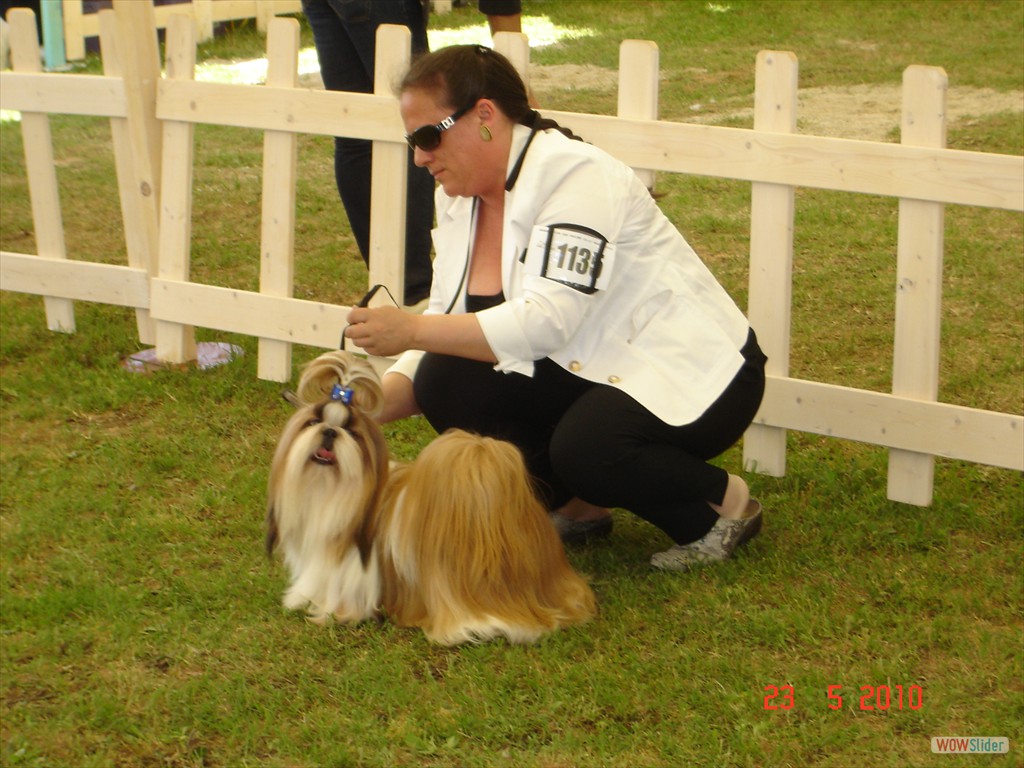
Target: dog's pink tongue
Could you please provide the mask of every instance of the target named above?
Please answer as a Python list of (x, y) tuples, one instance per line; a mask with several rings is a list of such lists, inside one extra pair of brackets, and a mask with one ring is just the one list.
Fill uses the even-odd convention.
[(335, 454), (331, 451), (325, 448), (321, 447), (317, 450), (317, 457), (322, 460), (330, 462), (335, 460)]

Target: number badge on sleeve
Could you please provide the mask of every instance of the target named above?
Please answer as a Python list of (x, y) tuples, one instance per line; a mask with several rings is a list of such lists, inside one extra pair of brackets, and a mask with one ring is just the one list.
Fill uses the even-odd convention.
[(606, 288), (610, 280), (614, 259), (615, 248), (600, 233), (582, 226), (566, 224), (536, 226), (532, 233), (526, 259), (527, 270), (572, 287), (585, 293), (592, 293)]

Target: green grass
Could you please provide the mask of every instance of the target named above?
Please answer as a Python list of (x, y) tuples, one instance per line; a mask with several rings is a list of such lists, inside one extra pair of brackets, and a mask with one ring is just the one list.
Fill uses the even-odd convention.
[[(786, 477), (748, 477), (767, 510), (766, 532), (733, 561), (688, 576), (653, 573), (646, 560), (669, 542), (656, 529), (620, 510), (611, 540), (569, 552), (574, 565), (590, 576), (601, 607), (597, 620), (525, 648), (496, 643), (447, 651), (392, 625), (319, 628), (283, 611), (284, 569), (261, 552), (268, 461), (289, 412), (277, 384), (257, 380), (255, 340), (199, 329), (198, 338), (239, 344), (247, 354), (219, 368), (131, 375), (119, 363), (138, 348), (132, 311), (78, 302), (76, 335), (46, 332), (41, 299), (4, 292), (0, 298), (0, 760), (3, 766), (768, 766), (1020, 766), (1024, 739), (1024, 486), (1020, 473), (940, 459), (931, 508), (908, 507), (885, 499), (886, 454), (882, 449), (812, 435), (790, 434)], [(592, 2), (527, 2), (528, 17), (588, 32), (532, 52), (536, 64), (585, 63), (613, 68), (622, 38), (654, 39), (661, 47), (663, 116), (687, 120), (694, 102), (750, 103), (758, 48), (794, 49), (801, 58), (801, 86), (898, 83), (902, 69), (913, 62), (945, 66), (952, 84), (1020, 91), (1024, 72), (1022, 3)], [(801, 189), (797, 201), (792, 369), (799, 377), (885, 391), (890, 385), (896, 212), (895, 201)], [(1024, 258), (1021, 214), (951, 207), (947, 211), (941, 400), (1018, 414), (1024, 401)], [(260, 137), (251, 131), (198, 127), (192, 262), (197, 280), (253, 287), (258, 263)], [(367, 280), (334, 188), (329, 139), (302, 137), (296, 232), (298, 297), (342, 303), (362, 294)], [(59, 116), (52, 121), (71, 257), (125, 263), (108, 129), (103, 121)], [(664, 208), (742, 305), (746, 298), (749, 184), (659, 175)], [(18, 124), (0, 123), (0, 248), (32, 253), (34, 246)], [(949, 143), (956, 148), (1022, 154), (1024, 127), (1019, 112), (977, 116), (950, 126)], [(929, 736), (998, 735), (1012, 739), (1008, 759), (933, 756)], [(859, 709), (863, 685), (921, 686), (924, 706), (880, 712)], [(201, 49), (201, 58), (257, 54), (263, 41), (243, 24)], [(410, 460), (434, 435), (419, 419), (386, 428), (395, 457)], [(614, 112), (614, 91), (543, 93), (551, 108)], [(763, 702), (767, 685), (794, 687), (794, 708), (768, 712)], [(480, 14), (469, 7), (432, 20), (435, 30), (479, 25)], [(829, 710), (828, 686), (842, 685), (843, 709)], [(735, 447), (720, 460), (735, 472), (741, 455)], [(296, 367), (321, 351), (299, 347)]]

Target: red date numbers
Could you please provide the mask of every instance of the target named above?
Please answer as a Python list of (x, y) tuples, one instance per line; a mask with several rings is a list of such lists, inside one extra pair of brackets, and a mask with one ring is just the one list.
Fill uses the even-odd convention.
[[(859, 709), (863, 711), (920, 710), (923, 706), (923, 688), (916, 684), (905, 687), (901, 685), (864, 685), (859, 687), (859, 696), (853, 695), (853, 701), (859, 701)], [(781, 685), (767, 685), (763, 687), (764, 693), (763, 706), (765, 710), (782, 711), (794, 709), (796, 697), (794, 685)], [(826, 695), (827, 707), (832, 710), (841, 710), (844, 706), (843, 685), (827, 685)]]
[(773, 685), (768, 685), (763, 687), (766, 694), (764, 698), (764, 710), (787, 710), (792, 709), (795, 703), (795, 691), (792, 685), (777, 686)]

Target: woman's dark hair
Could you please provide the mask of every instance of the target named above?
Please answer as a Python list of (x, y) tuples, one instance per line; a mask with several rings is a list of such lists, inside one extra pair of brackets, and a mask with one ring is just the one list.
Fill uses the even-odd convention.
[(401, 93), (411, 89), (420, 89), (434, 93), (436, 100), (455, 111), (471, 107), (478, 99), (487, 98), (495, 102), (504, 114), (516, 122), (538, 130), (555, 129), (576, 140), (580, 138), (553, 120), (542, 117), (530, 107), (526, 86), (513, 65), (506, 57), (487, 47), (476, 45), (461, 45), (448, 47), (418, 56), (398, 86)]

